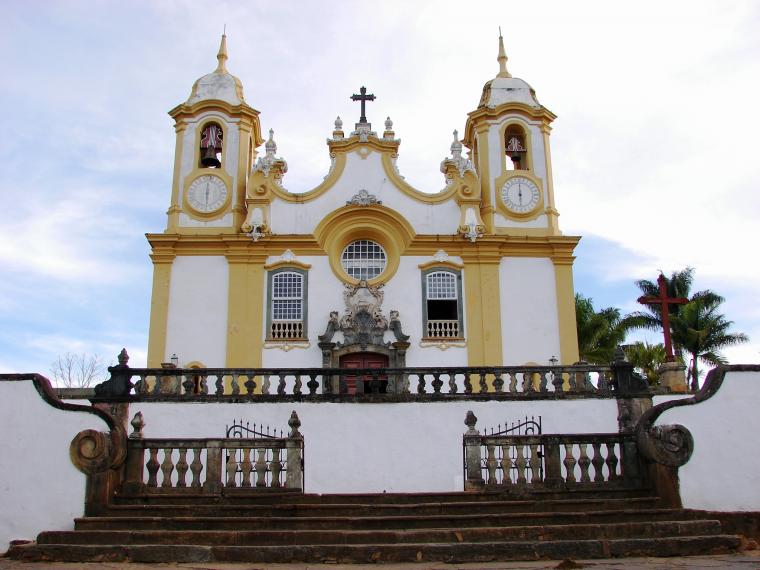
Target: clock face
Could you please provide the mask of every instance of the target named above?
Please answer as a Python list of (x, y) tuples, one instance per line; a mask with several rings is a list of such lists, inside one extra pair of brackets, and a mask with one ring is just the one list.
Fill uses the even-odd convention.
[(202, 213), (208, 213), (216, 210), (223, 206), (226, 201), (228, 192), (227, 188), (223, 180), (217, 176), (213, 175), (204, 175), (195, 179), (190, 185), (187, 191), (187, 200), (190, 206), (195, 210)]
[(540, 198), (540, 191), (534, 182), (524, 177), (518, 176), (508, 179), (501, 189), (501, 197), (504, 204), (509, 211), (518, 214), (525, 214), (535, 209), (539, 202)]

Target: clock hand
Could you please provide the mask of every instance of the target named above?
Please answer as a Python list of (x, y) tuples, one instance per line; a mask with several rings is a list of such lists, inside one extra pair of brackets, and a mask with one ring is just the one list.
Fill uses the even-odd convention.
[(206, 183), (205, 194), (205, 207), (208, 208), (208, 202), (210, 189), (209, 188), (209, 182)]
[(522, 205), (522, 194), (521, 185), (522, 184), (518, 183), (518, 196), (520, 205)]

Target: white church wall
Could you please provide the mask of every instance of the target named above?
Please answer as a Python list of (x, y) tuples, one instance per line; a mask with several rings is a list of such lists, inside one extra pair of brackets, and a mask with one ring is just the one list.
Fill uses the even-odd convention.
[(357, 152), (347, 153), (345, 170), (335, 185), (321, 196), (304, 204), (292, 203), (274, 200), (270, 206), (272, 231), (276, 234), (298, 234), (311, 233), (323, 218), (338, 208), (344, 207), (349, 200), (363, 188), (372, 194), (386, 206), (402, 214), (418, 233), (429, 234), (456, 234), (459, 218), (459, 206), (452, 200), (439, 204), (431, 205), (413, 199), (394, 186), (383, 169), (381, 153), (372, 151), (363, 159)]
[(0, 385), (0, 433), (4, 434), (0, 442), (0, 513), (0, 552), (5, 551), (11, 539), (34, 539), (42, 530), (73, 530), (73, 518), (83, 515), (85, 495), (85, 476), (74, 467), (69, 457), (69, 447), (74, 435), (85, 429), (107, 431), (107, 426), (94, 415), (60, 410), (52, 407), (41, 398), (31, 381), (2, 381)]
[(760, 397), (756, 388), (760, 383), (760, 372), (747, 372), (729, 371), (717, 393), (709, 399), (696, 405), (678, 407), (664, 412), (656, 424), (682, 424), (692, 433), (694, 440), (694, 451), (692, 457), (679, 471), (681, 497), (685, 508), (725, 511), (759, 511), (760, 507), (760, 447), (758, 440), (760, 432)]
[(305, 438), (305, 490), (310, 493), (462, 491), (463, 487), (462, 472), (462, 436), (466, 429), (464, 422), (466, 411), (473, 410), (477, 417), (480, 430), (529, 416), (542, 416), (544, 433), (568, 432), (581, 433), (617, 432), (617, 411), (615, 399), (604, 400), (480, 402), (474, 401), (431, 403), (371, 404), (333, 403), (191, 404), (142, 403), (131, 405), (129, 415), (142, 411), (146, 425), (145, 438), (178, 437), (224, 437), (226, 426), (239, 419), (286, 430), (291, 411), (296, 410), (302, 423), (301, 431)]
[(174, 352), (179, 356), (180, 366), (192, 361), (198, 361), (209, 367), (225, 367), (226, 349), (229, 274), (227, 259), (223, 256), (179, 256), (173, 261), (167, 324), (165, 363)]
[(502, 258), (500, 266), (501, 318), (502, 328), (502, 348), (505, 366), (522, 365), (529, 363), (547, 364), (552, 356), (560, 357), (559, 330), (554, 269), (552, 261), (547, 258)]

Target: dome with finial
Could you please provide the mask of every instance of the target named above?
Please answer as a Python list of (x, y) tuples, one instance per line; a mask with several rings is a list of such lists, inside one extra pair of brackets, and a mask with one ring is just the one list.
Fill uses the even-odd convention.
[(504, 103), (517, 102), (538, 108), (541, 106), (536, 97), (535, 91), (528, 83), (521, 79), (512, 77), (507, 70), (507, 60), (502, 37), (500, 31), (499, 42), (499, 53), (497, 58), (500, 69), (496, 77), (485, 84), (479, 107), (495, 107)]
[(244, 103), (243, 88), (239, 79), (228, 72), (226, 68), (227, 53), (226, 34), (223, 34), (217, 56), (218, 66), (213, 72), (205, 75), (197, 80), (194, 84), (189, 98), (186, 103), (190, 105), (206, 100), (220, 100), (233, 105)]

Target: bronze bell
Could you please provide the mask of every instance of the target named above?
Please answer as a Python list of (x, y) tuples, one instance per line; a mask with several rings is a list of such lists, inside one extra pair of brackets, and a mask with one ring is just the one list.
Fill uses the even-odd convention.
[(212, 146), (207, 146), (203, 151), (203, 155), (201, 159), (201, 164), (205, 167), (210, 167), (217, 168), (221, 167), (221, 164), (217, 157), (216, 153), (216, 149)]

